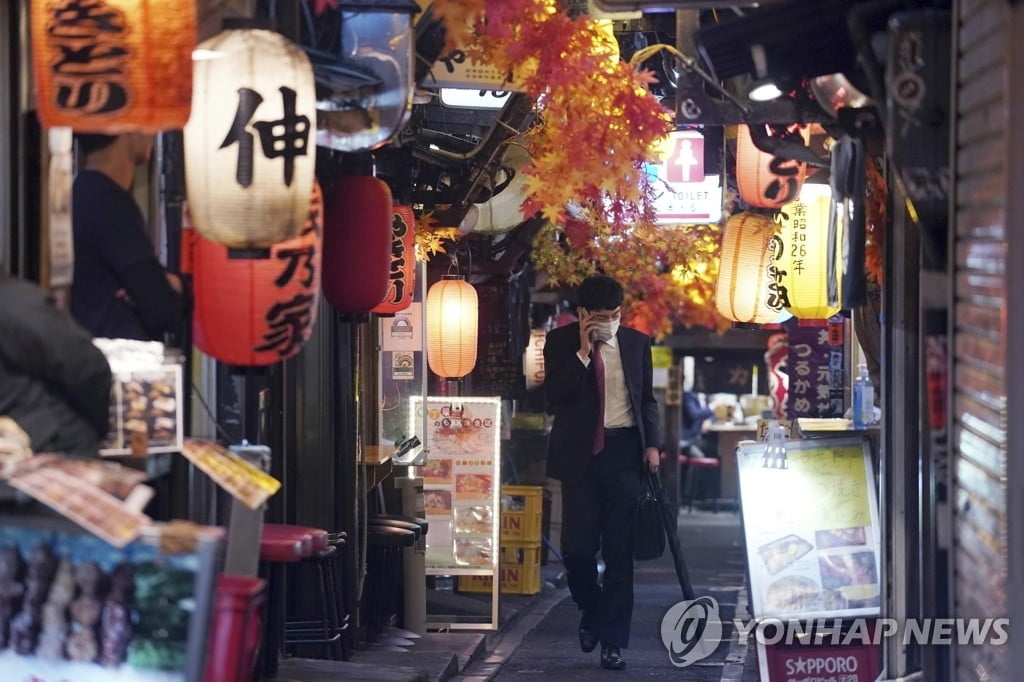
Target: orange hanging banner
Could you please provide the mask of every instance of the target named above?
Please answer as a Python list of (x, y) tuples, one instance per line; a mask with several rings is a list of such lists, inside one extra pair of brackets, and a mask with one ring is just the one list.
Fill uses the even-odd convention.
[(383, 302), (372, 309), (373, 313), (389, 314), (405, 310), (412, 302), (415, 283), (415, 216), (412, 208), (408, 206), (394, 206), (392, 213), (392, 223), (391, 256), (388, 292)]

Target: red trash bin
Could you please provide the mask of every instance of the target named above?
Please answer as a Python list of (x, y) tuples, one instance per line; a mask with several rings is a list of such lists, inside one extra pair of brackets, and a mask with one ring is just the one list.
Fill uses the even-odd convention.
[(260, 640), (262, 621), (262, 611), (265, 595), (265, 581), (255, 577), (221, 574), (217, 580), (205, 670), (204, 682), (250, 682), (253, 677)]

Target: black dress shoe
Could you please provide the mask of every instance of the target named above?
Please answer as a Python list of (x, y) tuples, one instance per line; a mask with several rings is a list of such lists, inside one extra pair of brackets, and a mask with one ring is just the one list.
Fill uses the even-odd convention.
[(588, 622), (588, 615), (585, 611), (581, 618), (578, 630), (579, 640), (582, 651), (586, 653), (592, 652), (596, 647), (599, 640), (597, 635)]
[(624, 659), (621, 655), (619, 647), (603, 645), (602, 648), (600, 662), (602, 668), (613, 670), (622, 670), (626, 668), (626, 663)]

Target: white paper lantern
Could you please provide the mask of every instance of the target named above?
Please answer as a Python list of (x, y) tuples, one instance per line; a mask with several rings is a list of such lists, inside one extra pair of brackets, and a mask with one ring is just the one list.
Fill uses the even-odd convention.
[(189, 201), (195, 226), (205, 238), (235, 248), (262, 248), (298, 236), (304, 227), (308, 213), (315, 172), (315, 147), (312, 143), (316, 119), (314, 78), (306, 54), (278, 33), (263, 29), (229, 28), (198, 46), (195, 54), (192, 115), (184, 131), (186, 176)]
[(435, 374), (445, 378), (454, 379), (463, 377), (471, 372), (476, 364), (478, 335), (478, 298), (475, 288), (462, 277), (446, 275), (428, 289), (426, 300), (426, 324), (428, 365)]

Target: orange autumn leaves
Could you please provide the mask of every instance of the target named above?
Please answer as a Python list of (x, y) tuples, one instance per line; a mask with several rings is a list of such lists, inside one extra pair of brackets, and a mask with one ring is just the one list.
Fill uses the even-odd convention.
[[(653, 161), (658, 143), (673, 127), (672, 116), (648, 90), (654, 74), (636, 70), (620, 59), (613, 39), (588, 17), (569, 18), (553, 0), (434, 0), (433, 9), (444, 22), (450, 39), (477, 60), (514, 74), (517, 82), (535, 101), (539, 121), (526, 132), (523, 142), (531, 156), (523, 215), (538, 213), (548, 222), (534, 241), (532, 257), (536, 267), (546, 272), (552, 284), (573, 284), (599, 270), (621, 281), (626, 289), (630, 323), (660, 338), (670, 333), (674, 324), (720, 326), (712, 304), (719, 233), (717, 226), (665, 229), (654, 224), (651, 183), (642, 166)], [(475, 21), (472, 42), (464, 26)]]
[(535, 100), (539, 121), (526, 133), (524, 142), (532, 157), (524, 214), (531, 215), (538, 211), (549, 221), (562, 224), (567, 217), (566, 207), (569, 203), (606, 205), (623, 220), (642, 213), (647, 180), (642, 171), (643, 162), (650, 161), (655, 144), (672, 128), (672, 115), (646, 89), (653, 77), (649, 71), (638, 72), (618, 58), (615, 42), (586, 16), (571, 18), (561, 11), (554, 0), (434, 0), (433, 9), (443, 20), (450, 39), (464, 39), (466, 22), (477, 20), (474, 39), (462, 46), (473, 58), (514, 74), (517, 82)]

